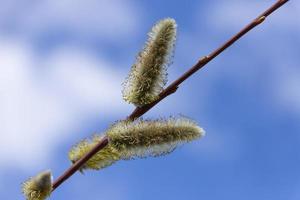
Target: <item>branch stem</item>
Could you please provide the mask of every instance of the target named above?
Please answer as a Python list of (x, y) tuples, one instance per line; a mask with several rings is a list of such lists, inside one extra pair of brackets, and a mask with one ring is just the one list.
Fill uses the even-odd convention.
[[(160, 93), (159, 98), (155, 101), (147, 105), (141, 107), (137, 107), (126, 119), (133, 120), (141, 116), (148, 111), (163, 99), (172, 94), (175, 93), (181, 83), (183, 82), (200, 69), (216, 57), (235, 42), (255, 27), (262, 23), (267, 17), (290, 0), (279, 0), (275, 3), (241, 30), (226, 42), (218, 48), (206, 56), (202, 58), (192, 67), (181, 76), (173, 82), (165, 89)], [(75, 163), (68, 169), (59, 177), (55, 180), (52, 186), (52, 192), (58, 187), (78, 170), (95, 154), (106, 146), (109, 142), (107, 137), (105, 135), (94, 148), (83, 157)]]

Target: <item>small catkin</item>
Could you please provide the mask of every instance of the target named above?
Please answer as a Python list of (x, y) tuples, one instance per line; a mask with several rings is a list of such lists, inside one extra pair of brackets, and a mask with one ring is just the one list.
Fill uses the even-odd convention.
[(174, 118), (151, 121), (152, 120), (122, 121), (118, 122), (111, 127), (107, 132), (107, 137), (108, 135), (110, 145), (117, 149), (120, 153), (122, 159), (130, 159), (138, 157), (157, 156), (167, 154), (173, 151), (180, 144), (194, 140), (204, 135), (205, 133), (203, 129), (198, 126), (195, 122), (187, 118), (180, 117), (182, 118)]
[(23, 183), (22, 188), (23, 193), (25, 196), (27, 200), (43, 200), (50, 196), (52, 189), (52, 177), (51, 172), (52, 171), (48, 170), (40, 173), (34, 177), (29, 178), (28, 180)]
[(163, 89), (167, 81), (167, 68), (171, 61), (173, 54), (175, 44), (176, 36), (176, 28), (177, 26), (175, 20), (170, 18), (167, 18), (160, 21), (154, 25), (152, 29), (148, 34), (149, 37), (143, 50), (139, 53), (137, 57), (136, 62), (132, 67), (130, 72), (127, 78), (123, 84), (124, 87), (122, 92), (124, 100), (137, 106), (142, 106), (150, 103), (157, 100), (159, 94)]
[[(98, 152), (91, 158), (86, 162), (80, 170), (82, 173), (82, 170), (89, 169), (98, 170), (107, 167), (111, 165), (115, 162), (120, 159), (120, 155), (119, 155), (118, 151), (117, 151), (109, 145), (108, 145), (100, 151)], [(80, 142), (76, 145), (72, 147), (72, 148), (69, 152), (69, 158), (70, 160), (73, 164), (81, 158), (87, 153), (102, 139), (103, 135), (102, 136), (98, 135), (94, 135), (91, 141), (86, 139)]]

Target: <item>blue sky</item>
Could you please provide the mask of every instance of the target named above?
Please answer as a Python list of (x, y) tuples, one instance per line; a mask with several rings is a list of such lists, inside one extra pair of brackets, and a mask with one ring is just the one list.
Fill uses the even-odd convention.
[[(134, 107), (124, 102), (121, 96), (121, 85), (135, 59), (136, 55), (146, 40), (146, 33), (157, 20), (167, 17), (176, 19), (178, 26), (178, 37), (173, 65), (169, 67), (169, 83), (195, 63), (198, 59), (212, 51), (270, 5), (273, 1), (246, 0), (202, 1), (166, 1), (76, 0), (46, 0), (42, 1), (24, 0), (1, 0), (0, 15), (0, 109), (0, 199), (23, 199), (19, 185), (30, 176), (46, 169), (51, 169), (55, 179), (70, 165), (66, 155), (72, 145), (96, 132), (102, 132), (112, 123), (129, 115)], [(146, 114), (146, 119), (183, 114), (196, 120), (206, 131), (206, 136), (200, 140), (181, 147), (168, 156), (120, 162), (101, 171), (89, 171), (85, 175), (75, 174), (51, 195), (51, 199), (59, 200), (68, 199), (147, 200), (154, 199), (203, 199), (210, 200), (229, 199), (298, 200), (300, 196), (300, 123), (300, 36), (300, 1), (290, 1), (262, 24), (180, 86), (179, 90)]]

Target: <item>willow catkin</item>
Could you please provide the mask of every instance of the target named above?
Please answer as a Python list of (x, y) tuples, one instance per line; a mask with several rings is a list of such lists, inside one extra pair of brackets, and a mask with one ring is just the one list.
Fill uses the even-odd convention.
[[(118, 160), (123, 159), (132, 159), (137, 157), (158, 156), (166, 154), (171, 152), (180, 144), (194, 140), (204, 135), (205, 133), (203, 129), (198, 126), (195, 122), (190, 119), (182, 117), (178, 118), (173, 117), (169, 119), (148, 120), (120, 121), (114, 124), (107, 130), (106, 134), (108, 137), (109, 141), (108, 145), (98, 152), (84, 164), (80, 170), (91, 169), (98, 170), (109, 166)], [(69, 152), (69, 158), (73, 164), (85, 155), (101, 140), (103, 136), (96, 135), (90, 140), (85, 139), (73, 147)]]
[(122, 159), (131, 159), (136, 157), (157, 156), (163, 155), (169, 153), (174, 150), (177, 146), (183, 143), (191, 141), (201, 137), (205, 134), (204, 130), (198, 126), (195, 122), (187, 118), (181, 118), (175, 118), (156, 120), (153, 121), (149, 120), (123, 121), (118, 122), (111, 127), (107, 132), (107, 137), (108, 135), (110, 145), (117, 149), (120, 153)]
[[(82, 170), (89, 169), (98, 170), (107, 167), (111, 165), (115, 162), (120, 159), (120, 156), (118, 152), (108, 144), (105, 148), (98, 152), (84, 164), (80, 170), (82, 173)], [(76, 145), (72, 147), (68, 154), (69, 158), (69, 159), (73, 164), (85, 155), (102, 139), (103, 135), (94, 135), (94, 137), (90, 140), (86, 139), (80, 142)]]
[(34, 177), (29, 178), (28, 180), (23, 183), (22, 188), (23, 193), (25, 196), (27, 200), (43, 200), (50, 196), (52, 189), (52, 178), (51, 171), (47, 170), (47, 171), (42, 172), (37, 175)]
[(167, 67), (171, 61), (171, 59), (174, 49), (176, 37), (176, 28), (177, 26), (175, 20), (170, 18), (166, 18), (156, 23), (148, 34), (149, 37), (143, 50), (139, 53), (137, 57), (136, 62), (132, 67), (130, 72), (127, 78), (123, 84), (124, 85), (123, 92), (122, 90), (124, 100), (137, 106), (141, 106), (152, 102), (157, 100), (159, 94), (163, 89), (167, 81)]

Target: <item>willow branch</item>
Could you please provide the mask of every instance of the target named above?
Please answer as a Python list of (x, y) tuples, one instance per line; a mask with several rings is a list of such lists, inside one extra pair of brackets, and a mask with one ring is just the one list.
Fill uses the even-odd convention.
[[(226, 42), (218, 48), (209, 54), (200, 59), (198, 62), (181, 76), (173, 82), (165, 89), (160, 93), (159, 98), (155, 101), (151, 103), (141, 107), (137, 107), (126, 119), (133, 120), (141, 116), (148, 111), (163, 99), (172, 94), (178, 89), (179, 85), (204, 66), (216, 57), (235, 42), (255, 27), (262, 23), (267, 17), (287, 2), (289, 0), (279, 0), (251, 22)], [(95, 154), (106, 146), (109, 142), (107, 137), (104, 137), (94, 148), (74, 164), (68, 169), (59, 177), (55, 180), (52, 187), (53, 191), (58, 187), (78, 170)]]

